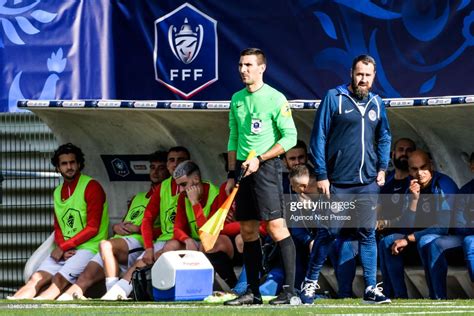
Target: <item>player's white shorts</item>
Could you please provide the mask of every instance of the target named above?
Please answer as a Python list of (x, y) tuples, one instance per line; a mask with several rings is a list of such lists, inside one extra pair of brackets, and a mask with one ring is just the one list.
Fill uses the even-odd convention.
[[(132, 266), (139, 256), (143, 253), (144, 249), (141, 243), (136, 239), (132, 237), (125, 236), (121, 237), (118, 237), (124, 240), (127, 244), (129, 250), (128, 251), (128, 260), (127, 264), (119, 264), (119, 265), (121, 272), (126, 272), (130, 266)], [(102, 267), (104, 267), (104, 264), (102, 259), (100, 253), (98, 253), (90, 260), (95, 262), (98, 264)]]
[(66, 261), (62, 260), (58, 262), (54, 260), (50, 255), (40, 265), (37, 271), (43, 271), (48, 273), (54, 276), (56, 273), (60, 273), (68, 282), (72, 284), (76, 281), (79, 276), (83, 271), (88, 263), (94, 255), (94, 253), (88, 250), (82, 249), (78, 249), (75, 254)]
[[(154, 243), (154, 253), (158, 252), (159, 251), (165, 246), (166, 242), (167, 241), (158, 241)], [(144, 254), (143, 252), (137, 259), (138, 260), (143, 258)]]

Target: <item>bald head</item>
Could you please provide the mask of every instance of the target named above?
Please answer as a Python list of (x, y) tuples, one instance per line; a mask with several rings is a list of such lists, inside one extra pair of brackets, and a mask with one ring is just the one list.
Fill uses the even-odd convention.
[(414, 151), (409, 155), (409, 161), (412, 160), (416, 160), (421, 159), (426, 163), (430, 163), (431, 161), (430, 156), (424, 151), (419, 149)]
[(431, 181), (433, 173), (433, 169), (430, 157), (427, 153), (422, 150), (416, 150), (411, 153), (408, 160), (409, 170), (410, 176), (414, 179), (418, 180), (418, 182), (422, 188), (427, 186)]

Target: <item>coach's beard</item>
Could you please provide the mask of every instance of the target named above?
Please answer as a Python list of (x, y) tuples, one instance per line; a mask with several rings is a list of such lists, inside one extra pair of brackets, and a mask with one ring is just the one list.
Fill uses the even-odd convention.
[(360, 87), (354, 82), (352, 82), (351, 85), (352, 90), (354, 94), (357, 99), (362, 100), (368, 97), (370, 89), (364, 87)]

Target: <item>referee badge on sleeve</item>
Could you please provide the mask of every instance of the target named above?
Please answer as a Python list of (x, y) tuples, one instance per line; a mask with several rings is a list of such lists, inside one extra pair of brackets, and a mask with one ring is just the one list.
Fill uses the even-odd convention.
[(260, 119), (252, 119), (251, 126), (251, 132), (255, 134), (257, 134), (261, 132), (262, 128), (262, 120)]
[(291, 117), (292, 113), (291, 115), (291, 109), (287, 101), (285, 104), (283, 104), (280, 110), (281, 115), (284, 117)]

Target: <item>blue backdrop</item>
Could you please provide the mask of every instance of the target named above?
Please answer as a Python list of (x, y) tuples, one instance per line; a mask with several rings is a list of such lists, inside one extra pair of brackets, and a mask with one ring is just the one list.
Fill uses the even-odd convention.
[(474, 72), (474, 6), (471, 0), (412, 0), (406, 1), (370, 0), (263, 0), (257, 1), (217, 0), (195, 1), (162, 0), (122, 1), (116, 0), (72, 1), (0, 0), (0, 60), (2, 71), (0, 87), (0, 111), (17, 111), (16, 104), (17, 99), (153, 99), (228, 100), (233, 92), (242, 87), (237, 70), (239, 51), (246, 47), (261, 47), (269, 58), (265, 80), (285, 93), (288, 99), (321, 99), (327, 89), (348, 81), (351, 58), (362, 53), (369, 53), (377, 59), (376, 91), (384, 97), (454, 95), (473, 94), (472, 76)]

